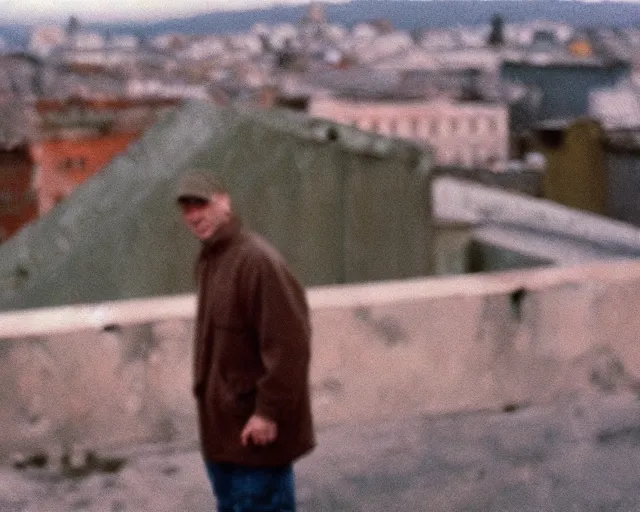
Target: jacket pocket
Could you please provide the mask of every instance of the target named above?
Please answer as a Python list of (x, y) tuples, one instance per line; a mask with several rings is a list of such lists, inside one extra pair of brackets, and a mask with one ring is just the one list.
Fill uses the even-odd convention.
[(231, 413), (237, 416), (249, 418), (255, 409), (257, 390), (255, 380), (244, 376), (232, 377), (225, 383), (225, 390), (224, 394), (225, 408)]
[(255, 409), (256, 403), (256, 396), (257, 392), (255, 388), (245, 391), (240, 392), (236, 394), (236, 405), (235, 410), (239, 416), (246, 417), (250, 417), (253, 413)]

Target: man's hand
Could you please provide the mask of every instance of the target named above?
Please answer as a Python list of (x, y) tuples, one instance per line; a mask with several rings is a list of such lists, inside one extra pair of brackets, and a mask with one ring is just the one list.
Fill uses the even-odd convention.
[(247, 446), (252, 443), (258, 446), (264, 446), (273, 442), (277, 436), (277, 427), (276, 423), (266, 418), (256, 415), (252, 415), (247, 422), (241, 434), (241, 441), (243, 446)]

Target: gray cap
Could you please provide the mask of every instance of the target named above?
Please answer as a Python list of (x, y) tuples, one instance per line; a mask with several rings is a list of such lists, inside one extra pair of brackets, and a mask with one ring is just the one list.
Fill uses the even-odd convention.
[(202, 199), (207, 201), (211, 200), (212, 194), (219, 192), (227, 192), (222, 182), (212, 171), (205, 169), (194, 169), (185, 173), (179, 180), (176, 196), (177, 201), (188, 198)]

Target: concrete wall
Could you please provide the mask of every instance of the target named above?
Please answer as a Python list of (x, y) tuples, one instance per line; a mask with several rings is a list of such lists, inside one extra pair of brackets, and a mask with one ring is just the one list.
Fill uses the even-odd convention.
[[(633, 390), (640, 375), (640, 320), (636, 305), (640, 299), (640, 261), (621, 261), (582, 266), (387, 282), (374, 284), (321, 287), (309, 290), (314, 330), (312, 381), (315, 413), (318, 427), (380, 420), (403, 415), (504, 407), (512, 404), (546, 402), (579, 392)], [(78, 446), (106, 449), (143, 442), (193, 440), (196, 434), (193, 402), (190, 393), (192, 318), (195, 303), (192, 295), (0, 314), (0, 400), (1, 460), (20, 450), (60, 450)]]

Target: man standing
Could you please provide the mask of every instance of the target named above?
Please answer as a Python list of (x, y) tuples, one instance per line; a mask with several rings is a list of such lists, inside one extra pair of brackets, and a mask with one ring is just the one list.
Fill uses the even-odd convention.
[(194, 357), (194, 393), (197, 399), (201, 444), (206, 467), (217, 499), (219, 512), (294, 512), (295, 508), (293, 462), (313, 449), (315, 443), (309, 393), (310, 326), (309, 313), (304, 291), (276, 250), (259, 236), (246, 230), (232, 211), (230, 195), (210, 170), (195, 170), (184, 175), (178, 186), (177, 200), (184, 222), (202, 244), (196, 267), (198, 294)]

